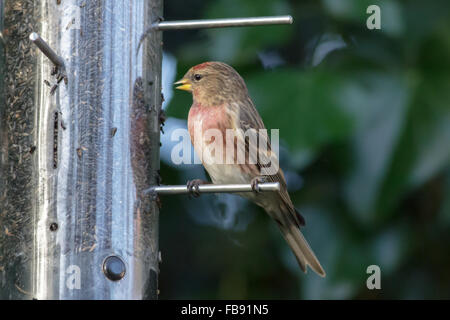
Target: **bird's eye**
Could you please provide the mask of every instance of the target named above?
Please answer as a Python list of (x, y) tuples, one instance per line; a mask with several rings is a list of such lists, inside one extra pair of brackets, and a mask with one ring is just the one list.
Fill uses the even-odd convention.
[(194, 76), (194, 80), (198, 81), (202, 79), (202, 75), (198, 74), (195, 74)]

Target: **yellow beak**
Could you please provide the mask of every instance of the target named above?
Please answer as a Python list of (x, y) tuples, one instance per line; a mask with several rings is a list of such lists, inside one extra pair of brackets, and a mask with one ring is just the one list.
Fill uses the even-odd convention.
[(192, 91), (192, 87), (190, 81), (187, 79), (182, 79), (178, 81), (173, 84), (178, 85), (180, 85), (176, 87), (176, 89), (188, 91)]

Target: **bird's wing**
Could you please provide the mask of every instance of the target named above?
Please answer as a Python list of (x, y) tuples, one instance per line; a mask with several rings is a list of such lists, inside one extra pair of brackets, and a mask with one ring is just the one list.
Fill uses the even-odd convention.
[[(292, 215), (293, 220), (297, 226), (301, 226), (305, 225), (305, 220), (295, 208), (293, 205), (287, 190), (287, 186), (283, 172), (279, 167), (277, 154), (272, 150), (269, 138), (263, 122), (251, 99), (249, 97), (245, 102), (245, 106), (236, 106), (237, 120), (240, 122), (235, 125), (245, 132), (250, 129), (255, 129), (256, 134), (258, 139), (258, 143), (251, 143), (251, 139), (246, 139), (244, 135), (239, 137), (245, 141), (241, 145), (245, 145), (245, 157), (250, 159), (251, 155), (257, 155), (257, 159), (252, 163), (256, 163), (252, 167), (252, 173), (256, 176), (263, 176), (267, 182), (280, 182), (280, 189), (279, 194), (282, 202), (286, 208)], [(258, 152), (258, 144), (267, 146), (267, 152)], [(276, 166), (276, 171), (271, 170)], [(270, 169), (265, 171), (269, 165)]]

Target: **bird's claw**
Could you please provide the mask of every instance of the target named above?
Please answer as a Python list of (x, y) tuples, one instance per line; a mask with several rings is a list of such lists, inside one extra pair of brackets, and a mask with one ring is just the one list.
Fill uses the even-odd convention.
[(259, 185), (259, 183), (264, 183), (265, 181), (263, 177), (256, 177), (251, 180), (251, 186), (252, 190), (256, 193), (260, 193), (261, 191)]
[(191, 195), (195, 198), (199, 197), (200, 195), (199, 189), (199, 185), (204, 184), (206, 184), (206, 182), (200, 179), (193, 179), (195, 180), (190, 180), (187, 182), (187, 186), (189, 193), (189, 195)]

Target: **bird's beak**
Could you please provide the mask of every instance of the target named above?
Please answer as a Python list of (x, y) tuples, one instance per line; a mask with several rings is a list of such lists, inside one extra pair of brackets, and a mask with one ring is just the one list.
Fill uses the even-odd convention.
[(174, 83), (176, 85), (180, 85), (176, 87), (176, 89), (188, 91), (192, 91), (192, 87), (190, 81), (188, 79), (184, 79), (184, 78)]

